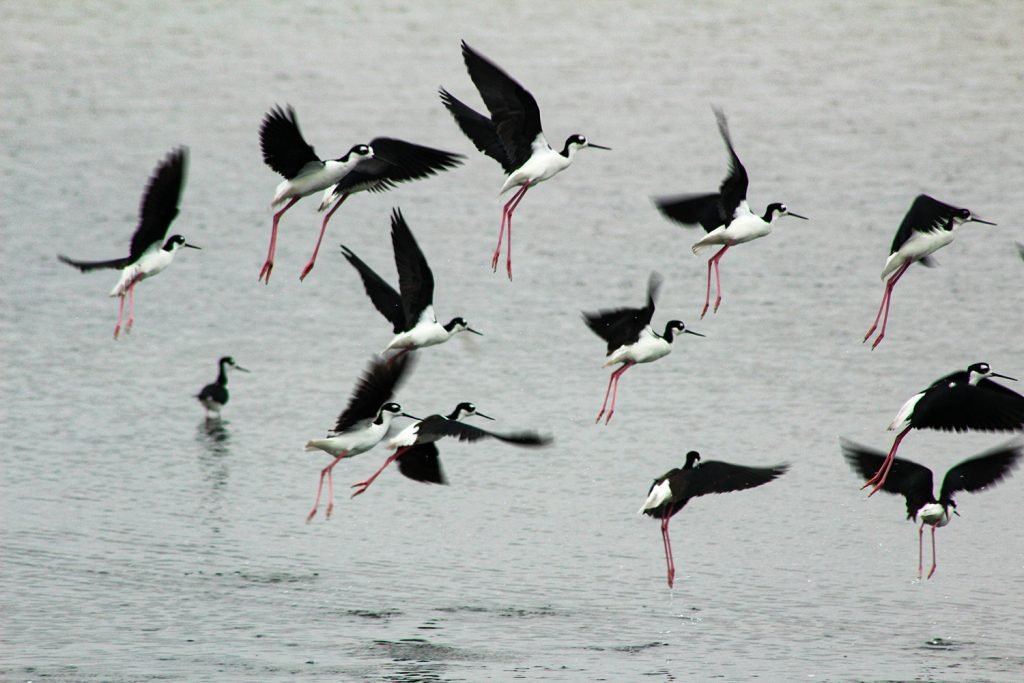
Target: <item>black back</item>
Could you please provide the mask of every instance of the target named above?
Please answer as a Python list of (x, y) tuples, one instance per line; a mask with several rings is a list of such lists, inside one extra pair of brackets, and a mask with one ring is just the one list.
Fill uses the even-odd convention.
[(693, 498), (704, 495), (742, 490), (764, 485), (788, 471), (788, 464), (782, 464), (772, 467), (750, 467), (718, 461), (707, 461), (692, 467), (690, 457), (684, 467), (671, 470), (654, 481), (650, 489), (668, 479), (672, 496), (664, 505), (644, 511), (647, 515), (660, 518), (673, 516), (678, 512)]
[(721, 109), (714, 109), (720, 133), (725, 143), (730, 156), (730, 166), (728, 174), (721, 184), (718, 193), (686, 194), (654, 199), (655, 205), (668, 218), (684, 224), (699, 224), (708, 232), (730, 224), (740, 203), (745, 200), (749, 181), (747, 173), (734, 149), (724, 113)]
[(381, 192), (394, 188), (398, 183), (425, 178), (455, 167), (462, 163), (464, 156), (392, 138), (380, 137), (372, 140), (369, 144), (374, 156), (360, 160), (350, 172), (334, 187), (334, 196), (360, 191)]
[(293, 179), (310, 163), (322, 163), (312, 147), (304, 139), (299, 128), (294, 110), (289, 104), (286, 110), (276, 104), (264, 117), (260, 130), (260, 141), (264, 162), (275, 171), (287, 179)]
[(915, 428), (959, 432), (969, 430), (992, 431), (1014, 431), (1024, 428), (1024, 397), (1010, 389), (990, 379), (981, 379), (976, 386), (969, 383), (968, 371), (956, 371), (933, 383), (915, 405), (911, 417), (911, 425)]
[(414, 353), (406, 353), (391, 360), (375, 358), (358, 381), (346, 407), (337, 419), (333, 432), (338, 433), (347, 431), (375, 418), (382, 405), (389, 401), (405, 376), (407, 370), (411, 370)]
[(971, 213), (964, 209), (947, 204), (922, 193), (916, 197), (901, 223), (894, 238), (890, 250), (890, 254), (897, 252), (902, 245), (916, 232), (926, 232), (936, 229), (944, 229), (949, 230), (953, 228), (953, 217), (968, 217)]
[(139, 223), (132, 237), (129, 255), (124, 258), (101, 261), (82, 261), (74, 260), (62, 255), (57, 256), (60, 260), (79, 269), (83, 272), (103, 268), (124, 268), (138, 260), (154, 244), (162, 244), (171, 224), (178, 214), (181, 195), (187, 170), (188, 149), (180, 146), (171, 152), (158, 166), (151, 177), (144, 192), (139, 209)]
[(542, 131), (539, 108), (533, 96), (522, 86), (495, 64), (474, 50), (463, 41), (462, 46), (463, 58), (470, 76), (489, 112), (498, 137), (504, 148), (506, 157), (512, 169), (520, 168), (532, 155), (531, 144)]
[(622, 346), (635, 343), (643, 329), (650, 324), (655, 308), (655, 298), (662, 281), (661, 276), (653, 272), (649, 279), (647, 293), (647, 305), (642, 308), (626, 308), (608, 309), (582, 314), (585, 322), (592, 331), (607, 342), (607, 354), (610, 354)]

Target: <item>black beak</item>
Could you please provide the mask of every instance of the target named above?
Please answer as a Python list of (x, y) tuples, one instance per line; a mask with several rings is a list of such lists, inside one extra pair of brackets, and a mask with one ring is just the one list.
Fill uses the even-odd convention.
[(593, 148), (610, 151), (611, 149), (612, 148), (608, 147), (588, 142), (586, 146)]
[(201, 247), (185, 242), (182, 246), (184, 247), (196, 249), (201, 250)]
[(994, 226), (998, 225), (996, 223), (981, 219), (977, 217), (972, 215), (968, 220), (968, 222), (976, 222), (988, 225)]
[(403, 412), (402, 412), (397, 415), (407, 417), (416, 420), (421, 420), (421, 418), (419, 418), (410, 414)]
[(794, 217), (805, 220), (809, 220), (808, 218), (802, 215), (787, 211), (786, 215)]
[(468, 331), (474, 334), (481, 336), (483, 336), (483, 333), (476, 330), (472, 328), (467, 326), (465, 331)]
[(994, 373), (990, 373), (989, 377), (996, 377), (1005, 379), (1013, 381), (1017, 381), (1017, 379), (1015, 378), (992, 372)]
[(707, 336), (703, 334), (689, 329), (684, 329), (684, 333), (686, 333), (697, 336), (702, 337)]
[(489, 420), (493, 420), (495, 419), (491, 417), (486, 415), (479, 412), (475, 412), (474, 415), (478, 417), (484, 418)]
[(237, 370), (248, 373), (250, 372), (249, 370), (243, 367), (238, 365), (234, 365), (234, 368)]

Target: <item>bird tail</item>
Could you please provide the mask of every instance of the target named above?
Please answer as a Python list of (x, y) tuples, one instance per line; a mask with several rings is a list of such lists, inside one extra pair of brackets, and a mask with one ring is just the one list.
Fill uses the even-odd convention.
[(136, 279), (141, 273), (138, 267), (133, 265), (123, 269), (119, 280), (115, 286), (110, 292), (108, 296), (113, 297), (120, 296), (124, 296), (128, 288)]
[(320, 446), (323, 442), (320, 440), (309, 440), (305, 445), (304, 450), (308, 452), (312, 451), (323, 450)]
[(329, 208), (335, 199), (335, 190), (336, 186), (331, 186), (324, 191), (318, 208), (318, 212), (322, 212)]
[(672, 494), (668, 480), (665, 480), (652, 488), (642, 507), (638, 510), (638, 514), (642, 514), (646, 511), (658, 508), (669, 500)]

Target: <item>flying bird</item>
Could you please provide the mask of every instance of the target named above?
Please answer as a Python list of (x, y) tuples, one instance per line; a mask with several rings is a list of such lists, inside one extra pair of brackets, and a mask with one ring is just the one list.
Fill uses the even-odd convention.
[(127, 257), (101, 261), (80, 261), (58, 254), (59, 260), (79, 269), (82, 273), (98, 269), (121, 269), (121, 276), (109, 296), (120, 298), (119, 315), (114, 332), (115, 340), (119, 336), (124, 310), (125, 297), (128, 297), (128, 317), (124, 330), (129, 333), (134, 322), (133, 309), (134, 289), (138, 283), (161, 272), (170, 265), (177, 250), (182, 247), (200, 249), (186, 242), (185, 238), (176, 234), (165, 240), (169, 227), (178, 214), (181, 194), (185, 180), (188, 150), (184, 147), (177, 147), (160, 163), (148, 182), (139, 211), (139, 223), (133, 236)]
[(390, 189), (400, 182), (424, 178), (460, 164), (462, 156), (392, 138), (378, 137), (365, 144), (355, 144), (344, 156), (331, 160), (321, 160), (302, 136), (294, 111), (290, 106), (286, 110), (277, 105), (264, 117), (260, 132), (261, 147), (265, 163), (286, 179), (278, 185), (271, 206), (288, 203), (273, 216), (271, 240), (266, 261), (261, 270), (259, 279), (268, 282), (273, 267), (278, 225), (282, 215), (301, 198), (320, 191), (325, 191), (320, 210), (333, 206), (324, 218), (313, 255), (300, 274), (301, 281), (313, 268), (329, 219), (348, 196), (359, 191), (382, 192)]
[(447, 341), (460, 332), (483, 334), (474, 329), (461, 317), (456, 317), (443, 325), (438, 322), (433, 306), (434, 278), (431, 270), (400, 210), (395, 208), (391, 218), (391, 234), (396, 268), (398, 272), (400, 294), (349, 249), (342, 245), (343, 255), (361, 276), (367, 295), (380, 313), (391, 322), (396, 335), (384, 350), (400, 349), (399, 355), (418, 348), (439, 344)]
[(880, 344), (885, 335), (893, 288), (914, 261), (929, 266), (935, 265), (930, 255), (953, 241), (956, 229), (966, 222), (975, 222), (994, 226), (995, 224), (973, 215), (971, 211), (944, 203), (924, 194), (917, 196), (902, 221), (892, 243), (889, 256), (881, 274), (881, 279), (886, 281), (883, 298), (873, 323), (863, 339), (864, 343), (873, 335), (881, 319), (881, 330), (872, 345), (872, 350)]
[(377, 477), (393, 462), (397, 460), (402, 474), (414, 480), (430, 483), (446, 483), (441, 467), (435, 442), (445, 437), (452, 437), (461, 441), (474, 442), (488, 437), (517, 446), (534, 447), (549, 445), (553, 439), (533, 431), (506, 433), (493, 432), (459, 421), (465, 418), (475, 416), (493, 420), (493, 418), (478, 412), (474, 403), (462, 402), (448, 415), (434, 414), (413, 423), (387, 442), (386, 447), (395, 451), (373, 475), (351, 487), (357, 489), (351, 497), (364, 493)]
[(655, 205), (666, 217), (683, 224), (702, 226), (707, 234), (692, 245), (693, 254), (699, 254), (709, 247), (718, 246), (723, 247), (708, 260), (707, 289), (705, 304), (701, 313), (702, 320), (709, 309), (712, 266), (715, 274), (716, 294), (714, 313), (718, 310), (722, 300), (719, 267), (720, 260), (731, 246), (751, 241), (768, 235), (779, 218), (789, 216), (806, 220), (805, 216), (791, 212), (784, 203), (769, 203), (762, 217), (753, 213), (747, 202), (748, 175), (733, 147), (725, 115), (721, 109), (714, 108), (718, 126), (730, 156), (730, 172), (722, 182), (718, 193), (686, 194), (654, 199)]
[(682, 321), (672, 320), (667, 323), (662, 334), (657, 334), (650, 325), (655, 308), (655, 299), (662, 280), (657, 273), (652, 273), (649, 280), (647, 294), (647, 305), (642, 308), (623, 308), (603, 310), (583, 314), (584, 321), (591, 330), (607, 342), (607, 358), (602, 368), (621, 362), (620, 367), (611, 373), (602, 408), (594, 422), (598, 423), (605, 412), (610, 394), (612, 402), (604, 424), (609, 422), (614, 412), (618, 383), (622, 375), (634, 364), (652, 362), (671, 353), (673, 340), (676, 334), (684, 333), (703, 337), (703, 334), (687, 329)]
[(508, 278), (512, 278), (511, 255), (511, 221), (513, 212), (530, 187), (551, 178), (571, 165), (577, 150), (588, 148), (608, 150), (609, 148), (590, 142), (584, 135), (574, 134), (567, 138), (561, 151), (557, 151), (550, 146), (542, 130), (539, 106), (532, 94), (499, 67), (463, 41), (461, 47), (466, 68), (490, 115), (486, 116), (474, 110), (456, 98), (443, 88), (439, 91), (442, 102), (463, 132), (481, 152), (499, 162), (507, 175), (499, 196), (515, 187), (519, 188), (503, 207), (498, 243), (492, 258), (492, 270), (496, 271), (506, 225), (508, 229), (507, 266)]
[(888, 427), (890, 431), (899, 431), (888, 454), (875, 474), (862, 487), (874, 486), (871, 495), (883, 488), (899, 444), (911, 429), (930, 429), (961, 432), (970, 430), (985, 431), (1018, 431), (1024, 429), (1024, 397), (991, 379), (1000, 378), (1016, 381), (1014, 378), (995, 373), (987, 362), (971, 364), (966, 370), (959, 370), (937, 380), (926, 389), (916, 394), (906, 401)]
[(225, 356), (220, 358), (218, 362), (219, 372), (216, 381), (205, 386), (196, 397), (206, 410), (206, 416), (209, 420), (211, 410), (219, 418), (221, 409), (225, 406), (229, 399), (229, 393), (227, 387), (228, 381), (227, 368), (231, 367), (243, 372), (249, 372), (246, 368), (239, 366), (231, 356)]
[[(926, 524), (931, 527), (932, 545), (932, 566), (926, 578), (931, 578), (936, 569), (935, 528), (946, 526), (951, 520), (951, 514), (959, 515), (953, 496), (959, 491), (976, 492), (990, 488), (1010, 475), (1012, 470), (1018, 465), (1022, 454), (1019, 442), (990, 450), (961, 462), (949, 469), (943, 480), (939, 498), (934, 497), (932, 469), (906, 459), (893, 458), (891, 464), (888, 478), (881, 487), (884, 491), (905, 496), (908, 520), (920, 521), (918, 579), (923, 575), (923, 528)], [(878, 470), (886, 459), (886, 454), (843, 439), (841, 445), (844, 456), (852, 468), (862, 476), (867, 477)]]
[(788, 469), (788, 464), (782, 464), (771, 467), (752, 467), (717, 461), (707, 461), (698, 465), (701, 459), (697, 451), (689, 451), (683, 468), (675, 468), (654, 480), (644, 503), (638, 512), (660, 519), (667, 567), (668, 586), (673, 587), (675, 569), (669, 533), (669, 522), (692, 498), (713, 493), (722, 493), (747, 489), (763, 485), (784, 474)]
[(358, 382), (345, 408), (339, 416), (333, 429), (326, 438), (309, 440), (304, 447), (306, 451), (324, 451), (333, 457), (332, 462), (321, 471), (314, 505), (307, 517), (307, 524), (316, 515), (325, 476), (328, 482), (329, 500), (325, 513), (326, 518), (330, 517), (334, 504), (332, 473), (333, 468), (344, 458), (354, 456), (370, 450), (387, 436), (392, 420), (399, 416), (414, 417), (403, 412), (400, 405), (390, 400), (412, 366), (412, 355), (407, 355), (392, 362), (377, 358), (373, 360)]

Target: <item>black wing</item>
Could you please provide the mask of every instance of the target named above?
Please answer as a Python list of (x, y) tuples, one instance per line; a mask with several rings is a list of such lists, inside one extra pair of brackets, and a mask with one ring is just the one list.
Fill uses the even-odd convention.
[(902, 245), (916, 232), (926, 232), (935, 229), (948, 227), (953, 217), (961, 213), (962, 209), (939, 201), (925, 194), (917, 196), (902, 221), (895, 236), (890, 249), (890, 254), (897, 252)]
[(420, 316), (425, 309), (432, 304), (434, 281), (431, 270), (424, 256), (405, 221), (400, 209), (394, 208), (391, 220), (393, 245), (404, 317), (410, 328), (417, 323)]
[(686, 194), (654, 199), (655, 205), (662, 214), (675, 221), (685, 224), (700, 224), (706, 232), (711, 232), (726, 223), (722, 208), (721, 196), (717, 192), (707, 194)]
[(949, 501), (957, 491), (976, 492), (987, 488), (1005, 479), (1018, 464), (1022, 455), (1022, 449), (1019, 442), (993, 449), (973, 458), (963, 461), (949, 470), (944, 478), (939, 501)]
[(643, 329), (650, 324), (655, 308), (655, 299), (662, 280), (658, 273), (652, 273), (649, 279), (647, 295), (647, 305), (642, 308), (629, 308), (609, 309), (583, 314), (584, 321), (590, 329), (607, 342), (607, 355), (611, 353), (622, 346), (635, 343)]
[(276, 105), (264, 118), (260, 130), (260, 141), (264, 162), (275, 171), (287, 179), (295, 178), (309, 163), (323, 164), (312, 147), (307, 143), (301, 134), (293, 108), (289, 105), (286, 110)]
[[(949, 376), (957, 379), (944, 378), (927, 390), (914, 406), (912, 417), (914, 427), (958, 432), (970, 430), (993, 431), (1014, 431), (1024, 428), (1024, 397), (1002, 385), (984, 378), (974, 387), (966, 380), (966, 373), (961, 372)], [(941, 383), (945, 384), (945, 388), (936, 387)]]
[(373, 157), (361, 159), (350, 172), (335, 185), (333, 192), (334, 196), (361, 191), (380, 192), (392, 189), (399, 183), (428, 177), (460, 165), (464, 156), (396, 139), (382, 137), (373, 139), (369, 144), (373, 152)]
[(485, 430), (475, 426), (439, 415), (432, 415), (420, 422), (417, 429), (417, 436), (453, 437), (461, 441), (473, 442), (486, 438), (492, 438), (511, 444), (534, 447), (549, 445), (552, 441), (551, 437), (541, 435), (533, 431), (527, 431), (502, 434)]
[(227, 388), (218, 383), (212, 383), (205, 386), (195, 397), (201, 401), (208, 400), (212, 400), (222, 405), (226, 403), (228, 399), (228, 392)]
[(435, 443), (431, 442), (407, 447), (397, 459), (399, 472), (408, 478), (425, 483), (433, 483), (445, 485), (448, 483), (444, 473)]
[[(374, 271), (349, 249), (342, 244), (342, 252), (344, 256), (360, 275), (363, 281), (365, 291), (378, 311), (393, 324), (393, 332), (397, 334), (408, 329), (407, 322), (403, 309), (401, 297), (397, 291), (386, 282)], [(416, 322), (411, 320), (409, 327)]]
[[(882, 487), (883, 491), (904, 496), (906, 501), (908, 519), (913, 519), (918, 511), (925, 505), (935, 501), (933, 490), (933, 473), (929, 468), (909, 460), (894, 457), (890, 470)], [(860, 445), (842, 438), (840, 443), (843, 454), (853, 470), (865, 480), (869, 480), (876, 475), (882, 466), (886, 457), (886, 453)]]
[(735, 212), (740, 203), (745, 200), (748, 186), (748, 175), (734, 149), (724, 113), (721, 109), (714, 109), (720, 133), (727, 147), (730, 157), (730, 166), (729, 173), (720, 185), (721, 209), (723, 221), (721, 224), (729, 225), (735, 216)]
[(672, 497), (662, 505), (644, 512), (654, 517), (673, 516), (686, 505), (690, 499), (703, 495), (743, 490), (759, 486), (769, 482), (785, 473), (789, 466), (785, 464), (765, 468), (743, 466), (717, 461), (707, 461), (694, 468), (684, 468), (672, 470), (661, 478), (655, 481), (655, 486), (667, 477)]
[(60, 260), (85, 272), (96, 269), (107, 268), (121, 269), (135, 262), (152, 246), (157, 243), (162, 243), (171, 224), (179, 212), (178, 207), (186, 173), (188, 149), (184, 147), (179, 147), (171, 152), (158, 166), (148, 183), (140, 205), (138, 226), (132, 238), (129, 255), (123, 258), (100, 261), (78, 261), (62, 255), (57, 256)]
[(469, 74), (485, 103), (512, 168), (518, 168), (528, 160), (532, 153), (532, 144), (542, 130), (539, 108), (532, 95), (498, 66), (472, 49), (463, 40), (462, 45), (463, 58)]
[(338, 433), (346, 431), (363, 421), (375, 418), (382, 405), (388, 402), (402, 381), (407, 369), (411, 369), (413, 353), (405, 353), (391, 360), (374, 359), (357, 383), (346, 407), (337, 420), (333, 432)]
[(479, 151), (499, 162), (507, 175), (518, 168), (512, 163), (498, 134), (497, 128), (491, 119), (477, 112), (456, 98), (442, 87), (439, 91), (442, 102), (451, 114), (462, 131), (473, 143)]

